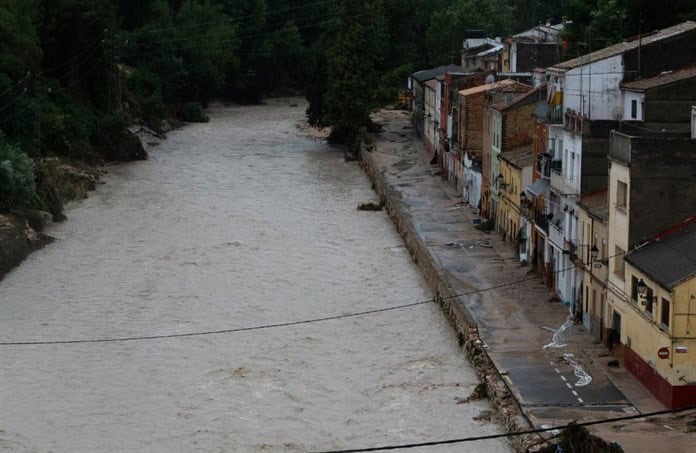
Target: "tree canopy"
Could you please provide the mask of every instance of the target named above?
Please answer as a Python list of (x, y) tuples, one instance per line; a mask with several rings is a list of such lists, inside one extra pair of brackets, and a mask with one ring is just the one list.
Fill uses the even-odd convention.
[(674, 0), (662, 3), (645, 0), (295, 0), (5, 0), (0, 3), (0, 130), (7, 155), (25, 171), (34, 171), (17, 156), (18, 151), (38, 160), (47, 156), (64, 156), (94, 162), (111, 155), (101, 147), (115, 141), (103, 136), (138, 121), (158, 130), (163, 120), (206, 121), (202, 108), (215, 99), (249, 103), (261, 102), (264, 96), (305, 93), (309, 102), (308, 119), (313, 124), (333, 127), (332, 139), (353, 144), (371, 127), (369, 110), (394, 99), (411, 71), (458, 62), (464, 29), (483, 29), (491, 36), (504, 36), (543, 22), (568, 20), (566, 58), (620, 41), (625, 38), (696, 17), (694, 0)]

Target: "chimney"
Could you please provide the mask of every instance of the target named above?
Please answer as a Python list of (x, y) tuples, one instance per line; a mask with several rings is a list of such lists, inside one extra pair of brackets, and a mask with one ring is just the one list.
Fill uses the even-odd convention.
[(496, 36), (495, 39), (495, 40), (497, 43), (501, 43), (502, 42), (502, 38), (500, 36)]
[(549, 17), (546, 22), (546, 26), (549, 27), (551, 26), (551, 20)]

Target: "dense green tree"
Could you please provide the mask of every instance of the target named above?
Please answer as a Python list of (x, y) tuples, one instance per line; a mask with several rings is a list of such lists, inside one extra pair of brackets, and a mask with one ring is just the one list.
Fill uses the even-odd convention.
[(0, 132), (0, 208), (9, 208), (18, 205), (28, 205), (32, 200), (36, 192), (35, 175), (35, 166), (33, 160), (26, 155), (18, 146), (11, 144), (6, 141), (4, 136)]
[(383, 68), (388, 49), (386, 40), (388, 31), (384, 13), (385, 9), (382, 0), (370, 0), (361, 4), (347, 0), (339, 6), (335, 26), (336, 33), (334, 44), (327, 50), (327, 88), (324, 98), (326, 109), (325, 122), (332, 126), (332, 135), (334, 139), (347, 142), (354, 148), (358, 145), (357, 140), (361, 139), (361, 132), (371, 125), (370, 116), (371, 109), (378, 106), (379, 69)]
[[(174, 116), (187, 120), (206, 120), (202, 108), (215, 98), (258, 103), (264, 96), (304, 90), (310, 105), (306, 113), (311, 124), (333, 126), (332, 139), (356, 145), (370, 124), (370, 110), (395, 99), (408, 74), (418, 69), (458, 62), (464, 29), (485, 29), (490, 37), (519, 31), (549, 19), (555, 22), (567, 17), (565, 58), (571, 58), (632, 36), (696, 18), (696, 3), (692, 0), (661, 2), (646, 0), (392, 0), (104, 0), (4, 0), (0, 2), (0, 128), (9, 142), (36, 159), (53, 154), (91, 161), (122, 155), (125, 135), (118, 129), (133, 121), (143, 121), (157, 129), (163, 118)], [(121, 151), (101, 149), (112, 144)]]
[(436, 11), (432, 14), (429, 26), (426, 32), (426, 40), (430, 66), (434, 66), (449, 63), (458, 64), (464, 30), (472, 28), (485, 30), (491, 36), (505, 36), (512, 31), (512, 9), (506, 0), (454, 0), (444, 9)]
[(31, 134), (31, 127), (36, 112), (35, 103), (36, 93), (34, 93), (36, 78), (39, 74), (43, 53), (39, 42), (38, 25), (40, 18), (38, 0), (8, 0), (0, 3), (0, 128), (12, 137), (25, 138)]

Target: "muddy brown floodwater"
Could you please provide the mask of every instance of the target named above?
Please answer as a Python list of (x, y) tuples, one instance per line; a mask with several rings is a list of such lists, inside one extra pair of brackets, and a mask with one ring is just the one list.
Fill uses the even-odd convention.
[[(357, 212), (357, 204), (375, 199), (367, 179), (356, 163), (345, 163), (341, 153), (299, 131), (305, 107), (299, 99), (280, 99), (255, 107), (213, 107), (210, 123), (191, 125), (170, 134), (146, 162), (109, 166), (104, 186), (68, 211), (70, 220), (47, 231), (58, 240), (30, 257), (0, 283), (0, 342), (69, 340), (173, 334), (272, 324), (374, 309), (428, 299), (432, 296), (385, 212)], [(471, 420), (489, 406), (485, 401), (456, 405), (455, 397), (467, 397), (477, 382), (438, 306), (432, 304), (356, 317), (256, 331), (140, 341), (20, 346), (0, 346), (0, 451), (55, 452), (140, 451), (304, 451), (417, 442), (500, 432), (494, 423)], [(510, 451), (506, 440), (427, 448), (419, 451)]]

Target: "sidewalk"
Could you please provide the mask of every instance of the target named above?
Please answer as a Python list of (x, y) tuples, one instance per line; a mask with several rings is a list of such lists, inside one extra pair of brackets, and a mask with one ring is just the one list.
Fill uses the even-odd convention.
[[(571, 325), (563, 334), (561, 348), (544, 348), (552, 339), (553, 334), (568, 318), (568, 308), (550, 300), (553, 294), (543, 286), (541, 277), (532, 273), (530, 267), (520, 265), (511, 243), (505, 243), (496, 233), (483, 233), (475, 229), (472, 222), (475, 217), (450, 185), (435, 173), (438, 167), (429, 165), (430, 157), (411, 127), (408, 112), (382, 110), (372, 117), (385, 128), (376, 138), (375, 147), (363, 158), (379, 168), (392, 196), (398, 198), (399, 209), (405, 214), (443, 272), (451, 276), (458, 294), (504, 285), (499, 288), (464, 296), (461, 303), (478, 325), (479, 335), (496, 367), (506, 381), (527, 417), (536, 427), (557, 426), (573, 421), (587, 421), (664, 410), (663, 406), (623, 367), (613, 368), (606, 365), (612, 359), (605, 347), (579, 325)], [(630, 451), (642, 451), (649, 444), (673, 451), (686, 451), (694, 434), (686, 434), (686, 421), (672, 417), (651, 422), (655, 429), (647, 429), (643, 423), (598, 426), (594, 431), (609, 441), (617, 440)], [(511, 281), (520, 282), (504, 286)]]

